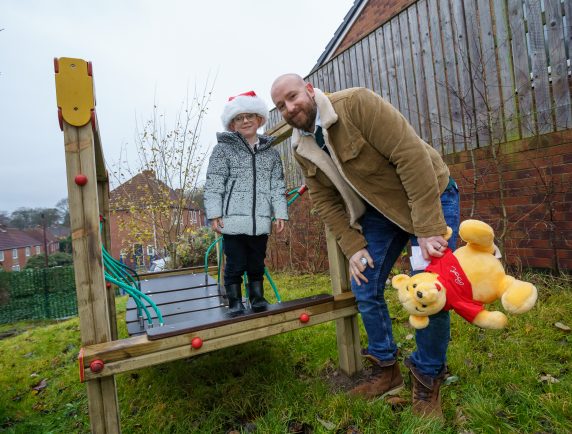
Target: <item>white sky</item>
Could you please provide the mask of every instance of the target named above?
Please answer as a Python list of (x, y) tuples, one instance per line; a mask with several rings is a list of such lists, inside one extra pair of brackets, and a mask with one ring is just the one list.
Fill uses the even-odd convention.
[(221, 130), (220, 113), (228, 96), (254, 89), (272, 108), (269, 89), (274, 78), (283, 73), (296, 72), (305, 76), (314, 65), (352, 5), (354, 0), (113, 0), (82, 1), (76, 0), (0, 0), (0, 48), (0, 211), (11, 212), (20, 207), (54, 207), (57, 201), (67, 196), (63, 135), (58, 127), (53, 64), (53, 57), (76, 57), (92, 61), (97, 99), (97, 110), (105, 157), (108, 166), (118, 161), (122, 147), (135, 160), (135, 126), (150, 117), (154, 100), (171, 120), (185, 98), (187, 88), (204, 85), (208, 78), (216, 78), (213, 100), (203, 128), (202, 141), (207, 147), (215, 144), (215, 132)]

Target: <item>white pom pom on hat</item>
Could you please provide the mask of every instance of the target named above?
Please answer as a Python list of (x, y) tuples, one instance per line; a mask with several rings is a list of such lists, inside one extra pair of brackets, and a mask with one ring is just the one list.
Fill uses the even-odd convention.
[(245, 113), (255, 113), (264, 119), (261, 126), (266, 123), (269, 114), (268, 109), (264, 101), (256, 95), (255, 91), (249, 91), (235, 96), (229, 97), (228, 101), (224, 107), (221, 117), (222, 122), (225, 129), (228, 130), (231, 122), (238, 114)]

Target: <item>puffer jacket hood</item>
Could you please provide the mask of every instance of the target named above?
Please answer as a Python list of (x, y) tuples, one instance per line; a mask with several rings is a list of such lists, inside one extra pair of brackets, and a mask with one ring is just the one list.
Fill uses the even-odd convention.
[(205, 188), (205, 206), (208, 219), (223, 218), (224, 227), (222, 233), (231, 235), (238, 234), (255, 235), (270, 234), (272, 218), (288, 220), (286, 190), (281, 159), (277, 151), (271, 147), (274, 137), (259, 135), (259, 143), (255, 152), (241, 134), (236, 132), (222, 132), (217, 134), (218, 142), (210, 157)]

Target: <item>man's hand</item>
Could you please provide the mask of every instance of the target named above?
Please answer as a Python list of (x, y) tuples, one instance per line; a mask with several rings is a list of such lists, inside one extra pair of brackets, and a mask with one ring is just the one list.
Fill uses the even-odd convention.
[(216, 232), (220, 234), (222, 229), (224, 226), (223, 219), (219, 217), (211, 220), (211, 228)]
[(444, 250), (448, 247), (448, 242), (441, 236), (426, 237), (428, 238), (419, 237), (417, 238), (424, 260), (430, 260), (430, 257), (442, 257)]
[(374, 263), (367, 249), (361, 249), (353, 255), (349, 260), (349, 268), (351, 276), (355, 281), (358, 286), (361, 286), (361, 281), (368, 283), (368, 279), (362, 274), (365, 271), (367, 264), (370, 268), (374, 268)]

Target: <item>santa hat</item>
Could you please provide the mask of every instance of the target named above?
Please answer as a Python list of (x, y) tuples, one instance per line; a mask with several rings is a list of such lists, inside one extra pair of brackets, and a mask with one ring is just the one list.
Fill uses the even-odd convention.
[(226, 130), (229, 130), (230, 123), (238, 114), (245, 113), (253, 113), (258, 115), (264, 119), (261, 126), (265, 124), (268, 118), (268, 108), (262, 99), (258, 97), (254, 91), (249, 91), (229, 98), (228, 101), (224, 107), (221, 117), (222, 122)]

